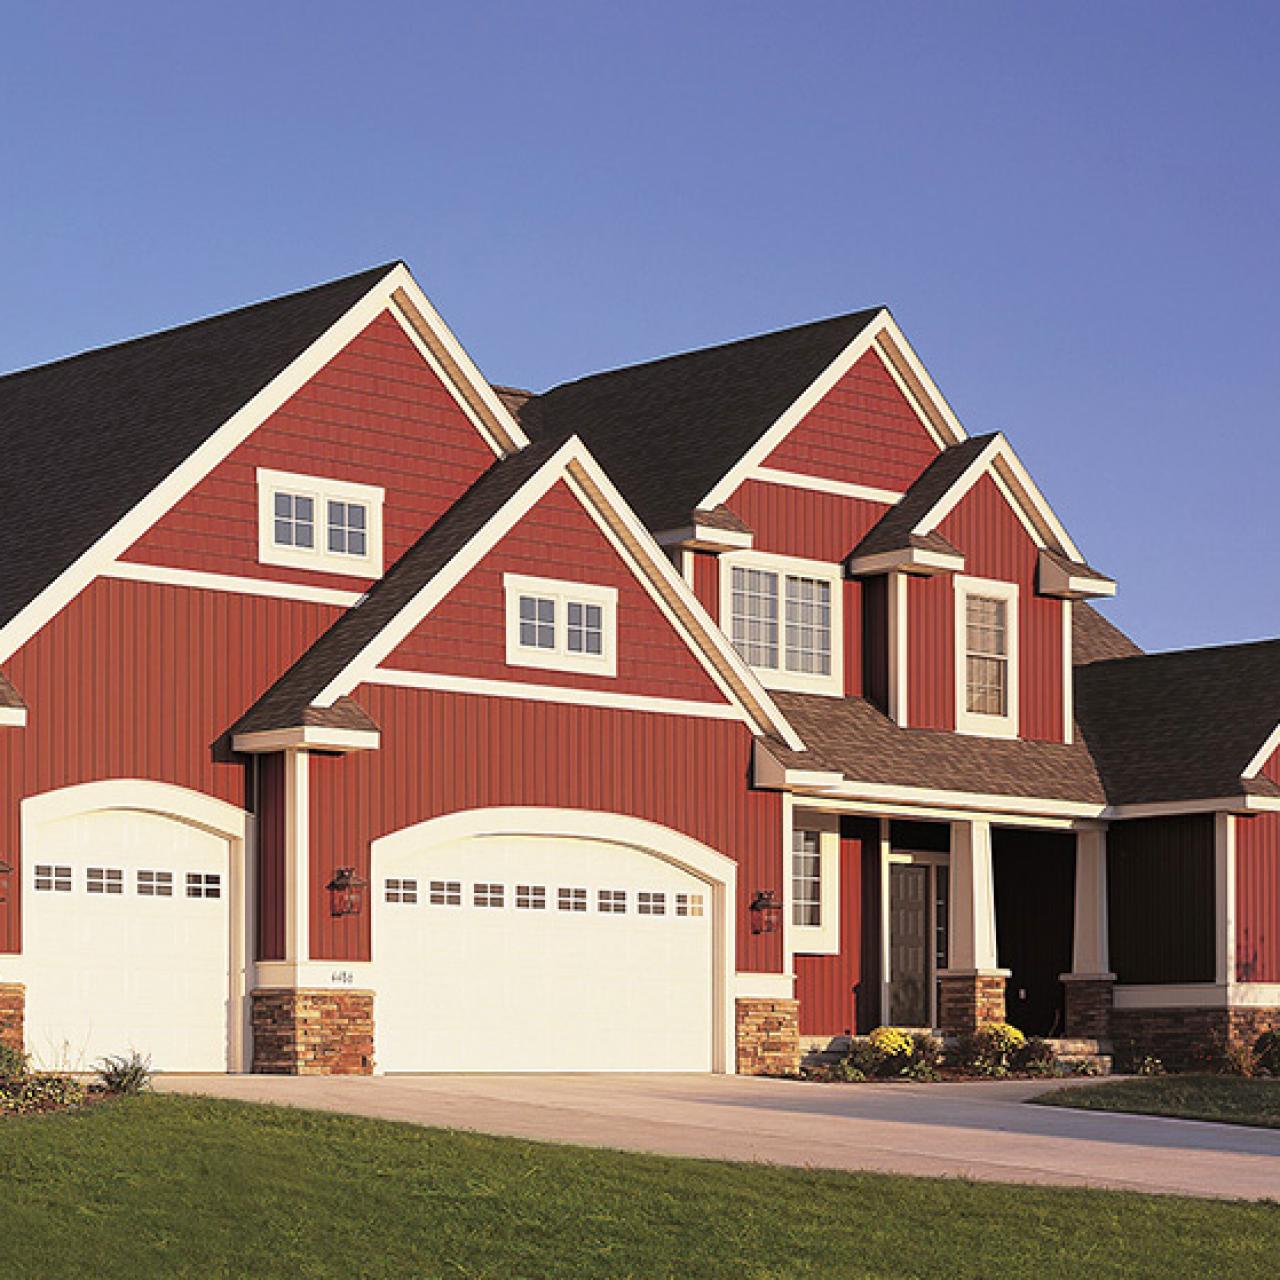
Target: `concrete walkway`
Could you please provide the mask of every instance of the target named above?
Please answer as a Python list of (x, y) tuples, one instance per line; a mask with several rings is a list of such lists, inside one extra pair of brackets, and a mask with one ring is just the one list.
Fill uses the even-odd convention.
[(378, 1077), (166, 1076), (157, 1081), (159, 1091), (196, 1093), (540, 1140), (667, 1154), (816, 1167), (1237, 1198), (1280, 1198), (1280, 1131), (1024, 1105), (1026, 1099), (1057, 1085), (1017, 1082), (858, 1085), (812, 1084), (761, 1078), (659, 1075), (431, 1075)]

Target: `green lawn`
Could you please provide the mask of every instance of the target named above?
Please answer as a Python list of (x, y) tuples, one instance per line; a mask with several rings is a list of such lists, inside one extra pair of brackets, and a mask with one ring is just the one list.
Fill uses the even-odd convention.
[(732, 1277), (737, 1280), (789, 1277), (1112, 1277), (1273, 1276), (1280, 1251), (1280, 1205), (1210, 1202), (1110, 1193), (839, 1174), (648, 1157), (475, 1136), (324, 1114), (175, 1097), (146, 1097), (102, 1105), (83, 1114), (0, 1121), (0, 1273), (6, 1280), (141, 1277), (429, 1278)]
[(1166, 1116), (1280, 1129), (1280, 1079), (1253, 1079), (1208, 1075), (1173, 1075), (1161, 1077), (1139, 1078), (1061, 1089), (1034, 1099), (1037, 1104), (1075, 1108)]

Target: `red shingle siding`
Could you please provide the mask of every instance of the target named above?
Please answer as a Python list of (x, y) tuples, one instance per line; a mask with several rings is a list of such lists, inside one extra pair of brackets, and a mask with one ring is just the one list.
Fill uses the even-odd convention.
[(1268, 814), (1236, 819), (1237, 890), (1236, 921), (1237, 979), (1242, 982), (1280, 982), (1280, 815)]
[(940, 451), (876, 353), (868, 351), (766, 459), (765, 466), (903, 492)]
[(126, 559), (193, 570), (272, 578), (357, 592), (369, 584), (360, 578), (259, 564), (256, 468), (261, 467), (384, 487), (384, 557), (388, 567), (496, 460), (492, 451), (389, 313), (381, 314), (128, 551)]
[[(419, 671), (646, 695), (723, 702), (725, 697), (567, 486), (559, 481), (450, 593), (382, 665)], [(612, 587), (617, 590), (617, 678), (507, 665), (504, 574), (510, 572)]]
[[(293, 662), (339, 612), (331, 607), (234, 594), (102, 579), (94, 583), (6, 663), (6, 670), (24, 693), (30, 712), (25, 730), (0, 734), (0, 856), (20, 853), (19, 816), (21, 799), (65, 786), (106, 778), (148, 778), (186, 787), (244, 807), (247, 801), (244, 763), (214, 763), (212, 745), (284, 668)], [(16, 950), (19, 941), (18, 894), (0, 909), (0, 950)]]
[[(311, 767), (312, 886), (326, 884), (336, 866), (354, 864), (376, 884), (377, 867), (370, 876), (370, 842), (390, 832), (449, 812), (500, 805), (541, 805), (633, 815), (681, 831), (739, 862), (738, 968), (755, 971), (781, 971), (781, 933), (752, 935), (747, 905), (755, 890), (771, 888), (781, 897), (781, 801), (778, 793), (749, 791), (745, 783), (751, 755), (751, 734), (734, 722), (369, 685), (355, 695), (382, 728), (382, 750), (343, 758), (314, 758)], [(311, 925), (313, 954), (326, 959), (360, 960), (369, 958), (369, 915), (333, 919), (322, 894), (313, 891)]]

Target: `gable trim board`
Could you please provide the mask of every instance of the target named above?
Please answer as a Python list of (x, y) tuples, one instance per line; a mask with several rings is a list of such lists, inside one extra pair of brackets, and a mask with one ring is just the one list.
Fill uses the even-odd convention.
[[(524, 447), (529, 441), (422, 294), (403, 263), (398, 263), (381, 276), (368, 292), (194, 450), (172, 472), (0, 628), (0, 663), (7, 660), (172, 508), (384, 311), (408, 305), (418, 314), (424, 332), (431, 332), (462, 377), (475, 382), (471, 390), (493, 415), (492, 430), (513, 450)], [(466, 399), (462, 388), (450, 377), (444, 385), (462, 408)]]
[(362, 593), (340, 591), (336, 589), (311, 586), (272, 578), (262, 578), (174, 568), (141, 562), (117, 560), (103, 569), (99, 576), (137, 582), (293, 600), (346, 608), (354, 607), (363, 597)]
[(1246, 766), (1242, 775), (1244, 779), (1249, 780), (1256, 778), (1262, 771), (1273, 755), (1280, 750), (1280, 724), (1277, 724), (1262, 746)]
[[(778, 446), (820, 403), (862, 357), (872, 351), (891, 374), (890, 361), (878, 341), (881, 334), (889, 333), (907, 351), (910, 346), (888, 311), (883, 309), (849, 344), (844, 350), (763, 434), (697, 504), (697, 508), (711, 508), (727, 502), (746, 479), (759, 468)], [(914, 395), (908, 395), (908, 402), (939, 449), (968, 438), (949, 407), (941, 415), (947, 434), (940, 437), (938, 424), (921, 411)], [(940, 410), (946, 403), (917, 358), (915, 371), (931, 400), (936, 399)]]
[(815, 476), (759, 465), (747, 475), (745, 479), (771, 484), (827, 493), (836, 496), (895, 505), (906, 495), (902, 492)]

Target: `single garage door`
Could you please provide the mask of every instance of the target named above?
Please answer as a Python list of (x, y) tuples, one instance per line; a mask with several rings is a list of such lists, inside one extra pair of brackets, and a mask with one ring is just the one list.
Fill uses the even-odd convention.
[(651, 854), (623, 845), (583, 839), (524, 836), (473, 837), (422, 851), (403, 846), (376, 859), (374, 942), (377, 977), (378, 1063), (384, 1071), (710, 1071), (713, 1063), (713, 929), (711, 888), (705, 881)]
[(28, 1048), (48, 1066), (91, 1067), (101, 1056), (136, 1051), (149, 1055), (156, 1069), (168, 1071), (225, 1071), (228, 1066), (228, 1016), (229, 994), (228, 840), (201, 828), (147, 811), (101, 810), (49, 822), (31, 832), (24, 855), (24, 951), (26, 959)]

